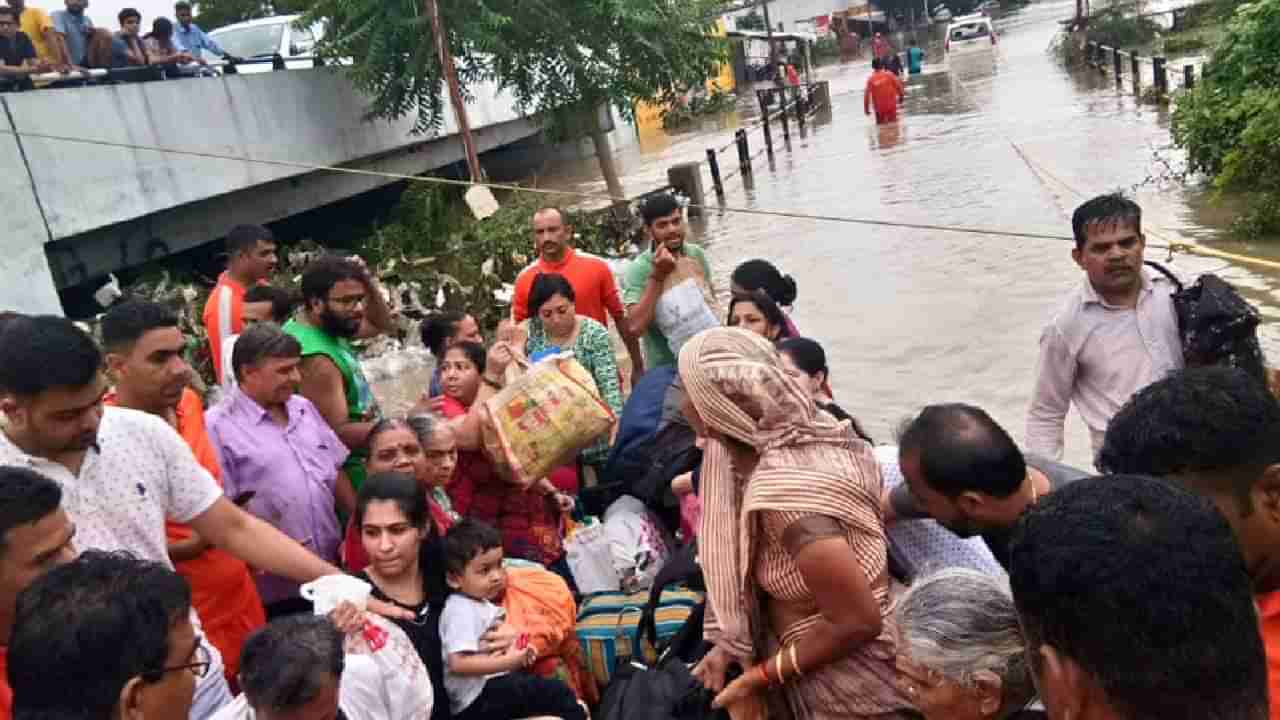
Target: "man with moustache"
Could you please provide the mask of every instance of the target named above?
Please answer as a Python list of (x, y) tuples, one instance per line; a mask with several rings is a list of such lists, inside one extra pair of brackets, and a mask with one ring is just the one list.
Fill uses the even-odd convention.
[[(144, 300), (132, 300), (113, 306), (101, 319), (101, 334), (108, 367), (117, 385), (105, 400), (108, 405), (136, 410), (159, 417), (176, 430), (191, 449), (198, 463), (220, 484), (224, 475), (207, 429), (203, 399), (188, 386), (193, 372), (182, 356), (187, 344), (175, 312), (157, 303)], [(218, 648), (224, 662), (223, 673), (234, 688), (242, 646), (248, 635), (265, 623), (264, 610), (247, 564), (225, 551), (213, 546), (187, 525), (168, 520), (165, 525), (169, 556), (176, 569), (191, 585), (193, 604), (210, 641)]]
[(1042, 333), (1036, 383), (1027, 420), (1027, 451), (1053, 459), (1062, 458), (1064, 420), (1072, 403), (1090, 431), (1094, 455), (1100, 449), (1109, 420), (1136, 391), (1184, 366), (1177, 318), (1170, 295), (1177, 290), (1165, 276), (1145, 270), (1143, 263), (1145, 240), (1141, 230), (1141, 208), (1119, 193), (1095, 197), (1077, 208), (1072, 219), (1075, 247), (1071, 255), (1087, 276), (1069, 296)]
[(374, 337), (392, 330), (393, 320), (381, 288), (359, 259), (327, 256), (313, 261), (304, 271), (301, 281), (303, 307), (298, 317), (285, 324), (284, 331), (298, 339), (302, 349), (300, 393), (312, 402), (351, 453), (344, 466), (345, 480), (338, 488), (338, 508), (347, 514), (354, 509), (355, 494), (364, 480), (367, 437), (379, 415), (370, 386), (363, 373), (352, 340)]
[(534, 213), (532, 219), (535, 247), (539, 255), (538, 260), (521, 271), (516, 280), (512, 305), (512, 320), (518, 324), (529, 318), (528, 300), (535, 280), (539, 275), (551, 273), (563, 275), (573, 287), (577, 314), (592, 318), (608, 328), (608, 316), (612, 317), (626, 346), (632, 365), (632, 377), (637, 378), (643, 374), (644, 364), (638, 339), (628, 333), (627, 315), (612, 269), (603, 259), (571, 247), (572, 230), (561, 210), (555, 207), (542, 207)]
[[(223, 468), (226, 491), (230, 497), (241, 498), (246, 509), (327, 561), (338, 563), (341, 532), (335, 510), (335, 497), (348, 451), (314, 404), (294, 392), (299, 384), (302, 347), (297, 339), (272, 323), (257, 323), (244, 332), (236, 342), (228, 372), (236, 376), (238, 387), (208, 413), (209, 436)], [(269, 618), (311, 611), (311, 604), (299, 596), (299, 583), (287, 577), (262, 573), (255, 579)]]
[(661, 193), (646, 200), (639, 210), (648, 237), (652, 242), (650, 249), (636, 257), (627, 267), (624, 274), (623, 300), (627, 307), (628, 333), (634, 337), (643, 337), (647, 368), (675, 365), (676, 359), (669, 340), (655, 321), (660, 300), (667, 287), (667, 279), (676, 271), (678, 262), (686, 258), (693, 261), (702, 281), (710, 284), (711, 272), (702, 248), (686, 241), (686, 228), (681, 207), (670, 193)]

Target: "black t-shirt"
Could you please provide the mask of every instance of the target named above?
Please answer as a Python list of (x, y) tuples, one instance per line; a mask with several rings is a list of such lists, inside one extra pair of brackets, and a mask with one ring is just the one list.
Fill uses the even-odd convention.
[(379, 600), (413, 612), (415, 620), (391, 619), (408, 637), (427, 669), (436, 699), (433, 705), (431, 720), (451, 720), (450, 704), (445, 696), (443, 649), (439, 633), (439, 624), (443, 603), (432, 603), (428, 600), (416, 606), (407, 605), (391, 598), (381, 591), (367, 573), (363, 571), (354, 575), (373, 586), (372, 596)]
[[(1043, 473), (1049, 480), (1051, 492), (1074, 481), (1091, 476), (1092, 474), (1040, 456), (1030, 454), (1025, 457), (1026, 465)], [(908, 486), (905, 482), (890, 491), (890, 502), (897, 516), (904, 519), (928, 517), (911, 494)], [(1007, 570), (1009, 561), (1009, 543), (1012, 535), (1013, 527), (994, 530), (987, 530), (980, 535), (997, 561)]]
[(29, 37), (24, 32), (18, 32), (13, 39), (0, 37), (0, 58), (5, 66), (21, 66), (28, 59), (35, 59), (38, 55)]

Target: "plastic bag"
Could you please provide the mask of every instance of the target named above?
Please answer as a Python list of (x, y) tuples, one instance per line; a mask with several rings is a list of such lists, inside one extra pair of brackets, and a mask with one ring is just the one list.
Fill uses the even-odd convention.
[(584, 595), (602, 592), (617, 592), (621, 586), (621, 580), (614, 566), (609, 540), (601, 523), (579, 527), (564, 543), (567, 563), (580, 593)]
[[(412, 643), (402, 630), (384, 618), (366, 613), (365, 625), (360, 633), (346, 635), (343, 648), (349, 659), (343, 674), (343, 696), (358, 701), (343, 703), (349, 720), (424, 720), (430, 720), (434, 701), (434, 692), (428, 672)], [(368, 710), (368, 716), (361, 715), (361, 710)]]
[(527, 488), (573, 458), (581, 449), (588, 446), (610, 430), (616, 421), (613, 411), (601, 398), (591, 374), (568, 353), (552, 356), (535, 364), (484, 404), (483, 415), (491, 441), (485, 445), (498, 467), (509, 472), (510, 479), (518, 485)]
[(625, 494), (606, 509), (603, 521), (605, 535), (608, 540), (611, 560), (621, 584), (622, 591), (627, 593), (650, 589), (658, 573), (671, 555), (672, 544), (661, 524), (639, 499)]
[(655, 308), (654, 323), (667, 339), (671, 352), (678, 354), (684, 343), (700, 332), (721, 325), (707, 302), (702, 285), (698, 278), (690, 277), (674, 285), (660, 296)]

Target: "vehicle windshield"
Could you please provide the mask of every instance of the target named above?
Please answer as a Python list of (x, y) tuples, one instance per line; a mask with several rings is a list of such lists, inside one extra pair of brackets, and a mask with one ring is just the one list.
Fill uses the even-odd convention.
[(269, 56), (279, 53), (281, 40), (286, 24), (282, 22), (273, 24), (252, 26), (210, 33), (212, 37), (219, 43), (226, 52), (234, 56), (246, 58)]
[(988, 29), (985, 23), (970, 23), (954, 27), (951, 32), (951, 39), (955, 41), (966, 40), (988, 36)]

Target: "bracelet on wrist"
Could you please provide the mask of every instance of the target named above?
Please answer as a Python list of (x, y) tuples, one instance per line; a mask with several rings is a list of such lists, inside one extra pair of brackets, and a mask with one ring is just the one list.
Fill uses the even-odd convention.
[(487, 385), (496, 390), (502, 390), (504, 385), (497, 379), (493, 378), (486, 374), (482, 375), (482, 382)]

